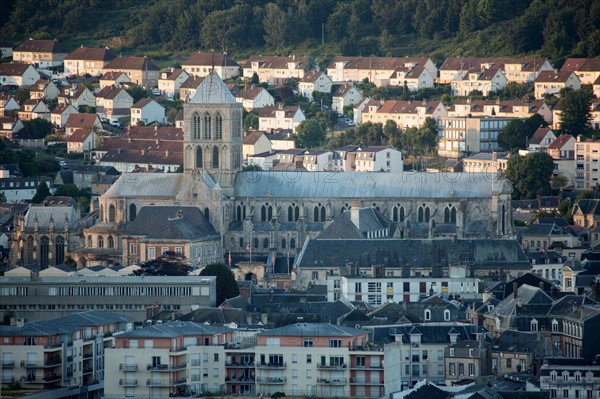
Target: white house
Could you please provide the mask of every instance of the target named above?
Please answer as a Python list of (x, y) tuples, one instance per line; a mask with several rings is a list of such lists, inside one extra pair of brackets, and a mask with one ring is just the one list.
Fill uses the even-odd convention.
[(9, 139), (12, 139), (14, 133), (16, 133), (24, 128), (23, 123), (19, 119), (12, 117), (4, 116), (6, 117), (0, 117), (0, 137), (5, 137)]
[(507, 81), (506, 76), (500, 67), (496, 66), (489, 69), (479, 70), (472, 69), (466, 72), (462, 78), (451, 82), (451, 89), (452, 95), (468, 96), (471, 92), (476, 90), (481, 92), (485, 96), (489, 95), (490, 92), (501, 90), (507, 85)]
[(68, 138), (73, 133), (79, 129), (92, 129), (97, 131), (103, 128), (101, 121), (97, 114), (70, 114), (65, 125), (65, 133)]
[(363, 122), (381, 123), (384, 124), (389, 120), (394, 121), (399, 128), (402, 129), (413, 127), (419, 128), (423, 126), (427, 118), (438, 119), (447, 115), (447, 109), (441, 101), (432, 101), (428, 102), (424, 101), (379, 100), (371, 100), (363, 108), (360, 114)]
[(208, 53), (198, 52), (193, 54), (182, 63), (182, 67), (189, 75), (197, 77), (203, 77), (207, 76), (213, 67), (220, 77), (224, 80), (230, 79), (240, 75), (241, 66), (225, 53)]
[(395, 173), (403, 171), (403, 164), (402, 153), (399, 151), (391, 148), (376, 146), (369, 147), (356, 149), (356, 172), (377, 172), (381, 171)]
[(145, 125), (157, 122), (163, 125), (165, 122), (165, 108), (157, 102), (150, 98), (142, 99), (132, 106), (130, 110), (131, 114), (131, 125), (137, 125), (141, 120)]
[(304, 154), (303, 161), (303, 165), (306, 170), (311, 171), (335, 171), (335, 165), (333, 159), (333, 152), (328, 150), (307, 150)]
[(67, 149), (68, 153), (82, 153), (90, 151), (95, 148), (95, 133), (93, 129), (77, 129), (68, 137), (67, 142)]
[(56, 126), (60, 128), (64, 127), (64, 126), (68, 119), (69, 115), (78, 113), (78, 111), (75, 107), (70, 104), (59, 104), (51, 113), (51, 118), (50, 122)]
[(131, 79), (123, 72), (116, 72), (108, 71), (101, 76), (99, 80), (99, 87), (101, 90), (107, 87), (113, 86), (120, 87), (124, 84), (128, 83), (132, 83)]
[(107, 48), (88, 48), (83, 46), (76, 49), (64, 58), (64, 67), (65, 75), (70, 76), (83, 76), (87, 74), (94, 76), (98, 76), (102, 75), (102, 69), (117, 56)]
[(414, 67), (410, 66), (404, 66), (398, 67), (392, 74), (389, 79), (390, 85), (397, 86), (402, 86), (406, 83), (407, 88), (412, 92), (416, 91), (422, 88), (426, 88), (433, 87), (436, 76), (433, 75), (428, 68), (426, 68), (424, 64), (420, 64)]
[(30, 99), (45, 99), (54, 100), (58, 95), (60, 91), (56, 85), (50, 80), (40, 79), (34, 83), (34, 84), (30, 89)]
[(528, 141), (528, 151), (544, 151), (555, 141), (557, 136), (555, 134), (550, 128), (543, 128), (541, 127), (536, 130), (532, 136)]
[(41, 100), (29, 99), (24, 101), (20, 108), (18, 112), (18, 118), (24, 121), (39, 118), (44, 119), (50, 122), (50, 110), (46, 104)]
[(274, 163), (277, 159), (277, 151), (269, 151), (265, 152), (248, 156), (247, 160), (247, 165), (254, 165), (259, 166), (263, 170), (270, 170), (273, 166)]
[(58, 96), (58, 104), (72, 104), (75, 108), (79, 109), (80, 106), (96, 107), (96, 98), (92, 92), (88, 88), (84, 86), (78, 86), (76, 84), (65, 87)]
[(337, 88), (333, 94), (332, 103), (332, 109), (340, 114), (343, 114), (344, 107), (354, 105), (359, 103), (362, 98), (360, 91), (351, 84), (342, 84)]
[(302, 95), (311, 101), (313, 101), (313, 92), (327, 93), (327, 94), (331, 93), (332, 81), (324, 72), (318, 71), (312, 71), (305, 73), (304, 77), (299, 81), (298, 85), (298, 89)]
[(161, 94), (161, 95), (172, 98), (176, 96), (179, 92), (181, 85), (188, 79), (190, 75), (183, 69), (174, 69), (170, 68), (165, 71), (161, 71), (160, 79), (159, 77), (158, 82), (158, 88)]
[(27, 64), (10, 63), (8, 64), (0, 64), (0, 85), (12, 85), (28, 87), (31, 86), (40, 79), (40, 75), (31, 64)]
[(305, 58), (293, 56), (251, 56), (246, 62), (243, 67), (243, 77), (247, 79), (251, 79), (255, 73), (258, 77), (260, 82), (266, 82), (270, 84), (284, 84), (289, 78), (296, 78), (300, 79), (304, 76), (307, 63)]
[(12, 110), (17, 110), (21, 107), (20, 106), (16, 99), (13, 97), (9, 95), (5, 94), (0, 94), (0, 116), (8, 116)]
[(113, 86), (107, 86), (99, 92), (96, 98), (96, 110), (98, 115), (108, 118), (119, 117), (129, 115), (130, 109), (133, 105), (133, 99), (129, 93), (123, 89)]
[(294, 134), (299, 124), (306, 119), (300, 107), (296, 106), (287, 106), (285, 107), (280, 104), (279, 106), (273, 106), (265, 107), (259, 110), (259, 130), (263, 131), (272, 132), (273, 130), (286, 129), (290, 129)]
[(7, 58), (12, 57), (13, 52), (12, 45), (4, 40), (0, 40), (0, 58)]
[(538, 99), (543, 99), (545, 95), (558, 95), (561, 89), (566, 88), (570, 88), (577, 90), (581, 88), (580, 78), (574, 72), (564, 71), (542, 71), (535, 80), (534, 87), (535, 97)]
[(264, 132), (258, 131), (253, 131), (248, 134), (244, 137), (243, 144), (243, 159), (245, 160), (252, 155), (261, 153), (270, 152), (272, 147), (271, 142), (267, 137)]
[(273, 106), (275, 103), (275, 99), (266, 89), (262, 87), (247, 86), (238, 92), (235, 96), (237, 102), (242, 103), (243, 107), (246, 111), (263, 108), (269, 106)]

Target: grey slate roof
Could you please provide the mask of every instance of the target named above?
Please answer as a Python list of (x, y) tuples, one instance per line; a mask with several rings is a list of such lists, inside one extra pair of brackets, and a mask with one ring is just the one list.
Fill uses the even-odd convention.
[[(141, 208), (135, 220), (126, 227), (127, 234), (144, 236), (149, 238), (180, 239), (184, 240), (218, 236), (217, 232), (207, 219), (198, 208), (194, 207), (162, 206), (146, 206)], [(176, 216), (179, 211), (182, 217)]]
[(53, 220), (55, 230), (56, 229), (64, 229), (66, 223), (65, 218), (68, 218), (68, 225), (71, 230), (77, 228), (78, 222), (78, 218), (76, 210), (70, 206), (54, 206), (50, 207), (38, 206), (31, 206), (27, 212), (24, 221), (26, 228), (34, 228), (35, 220), (37, 220), (39, 228), (45, 229), (49, 227), (50, 220)]
[(352, 337), (367, 333), (367, 330), (353, 328), (325, 323), (298, 323), (270, 330), (268, 330), (258, 334), (264, 336), (282, 336), (331, 337)]
[(200, 335), (209, 335), (223, 333), (231, 330), (230, 328), (221, 326), (215, 326), (200, 324), (193, 322), (174, 321), (172, 322), (154, 325), (135, 330), (119, 335), (119, 337), (128, 338), (142, 337), (153, 338), (170, 338), (183, 336)]
[(273, 172), (250, 171), (237, 173), (234, 195), (238, 197), (264, 197), (268, 191), (271, 198), (356, 198), (360, 199), (384, 197), (389, 198), (448, 198), (452, 196), (464, 198), (483, 198), (491, 196), (492, 191), (507, 193), (513, 192), (510, 185), (506, 179), (494, 181), (487, 174), (479, 173), (453, 173), (451, 178), (447, 174), (422, 172), (384, 173), (378, 172), (366, 173), (294, 172)]
[(179, 173), (123, 173), (120, 177), (107, 191), (105, 194), (108, 197), (162, 197), (175, 198), (184, 179), (184, 175)]

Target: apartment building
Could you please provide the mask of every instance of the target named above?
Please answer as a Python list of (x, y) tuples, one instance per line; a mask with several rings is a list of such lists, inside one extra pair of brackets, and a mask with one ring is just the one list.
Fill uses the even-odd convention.
[(236, 77), (240, 74), (240, 65), (236, 62), (226, 53), (209, 53), (197, 52), (188, 57), (182, 64), (182, 69), (184, 70), (190, 75), (197, 77), (207, 77), (212, 69), (224, 80)]
[(594, 58), (568, 58), (560, 69), (561, 72), (573, 72), (577, 75), (581, 82), (581, 84), (591, 85), (600, 77), (600, 58), (596, 57)]
[(64, 57), (64, 67), (65, 75), (70, 76), (82, 76), (87, 74), (93, 76), (98, 76), (102, 75), (104, 66), (105, 66), (117, 56), (108, 48), (88, 48), (83, 46), (83, 45)]
[(109, 72), (124, 72), (132, 82), (138, 85), (147, 86), (145, 85), (156, 86), (160, 75), (160, 69), (145, 57), (120, 57), (115, 58), (105, 65), (102, 70), (104, 73)]
[(488, 351), (483, 342), (475, 340), (464, 340), (451, 345), (444, 349), (444, 360), (445, 378), (446, 384), (450, 385), (464, 379), (472, 379), (489, 374), (488, 361)]
[(179, 94), (180, 88), (183, 83), (190, 77), (189, 73), (182, 69), (176, 69), (170, 68), (164, 71), (161, 71), (160, 77), (158, 80), (158, 88), (161, 94), (165, 96), (170, 98), (174, 97)]
[(266, 82), (270, 84), (279, 85), (284, 84), (288, 79), (293, 78), (302, 79), (305, 74), (305, 69), (307, 65), (307, 60), (303, 57), (298, 57), (294, 56), (251, 56), (243, 66), (243, 77), (247, 79), (251, 79), (255, 73), (258, 77), (260, 82)]
[(64, 59), (68, 54), (62, 45), (56, 40), (34, 40), (30, 38), (13, 50), (13, 61), (29, 64), (36, 64), (43, 68), (58, 66), (63, 65)]
[(548, 393), (550, 397), (559, 399), (576, 398), (596, 399), (600, 398), (600, 365), (581, 359), (568, 359), (556, 357), (557, 358), (546, 358), (541, 368), (540, 385), (541, 391)]
[(447, 59), (439, 69), (439, 83), (450, 83), (454, 80), (460, 79), (464, 76), (464, 72), (473, 69), (481, 71), (483, 69), (489, 69), (495, 66), (500, 67), (509, 83), (531, 83), (541, 71), (552, 70), (552, 66), (545, 58), (474, 58), (452, 57)]
[(598, 186), (600, 177), (600, 142), (592, 139), (585, 139), (581, 136), (578, 136), (575, 145), (575, 188), (579, 190), (593, 190)]
[(542, 99), (548, 95), (558, 95), (563, 88), (570, 88), (574, 90), (577, 90), (581, 88), (581, 82), (577, 75), (573, 72), (543, 71), (536, 78), (534, 84), (535, 99)]
[[(18, 317), (28, 320), (49, 320), (78, 311), (92, 310), (115, 311), (128, 316), (137, 322), (145, 321), (148, 307), (156, 307), (160, 310), (180, 310), (187, 313), (194, 307), (205, 307), (216, 306), (216, 278), (212, 277), (187, 276), (183, 277), (159, 276), (40, 276), (36, 273), (32, 273), (31, 277), (0, 277), (0, 314), (11, 311)], [(77, 296), (77, 301), (73, 301), (73, 296)]]
[(507, 124), (515, 118), (457, 117), (443, 117), (438, 120), (438, 155), (443, 157), (456, 158), (462, 157), (465, 153), (492, 152), (499, 150), (499, 146), (497, 141), (498, 135)]
[(490, 173), (490, 177), (501, 171), (506, 171), (508, 160), (508, 155), (503, 152), (497, 152), (485, 153), (483, 152), (474, 154), (468, 157), (463, 158), (463, 171), (469, 173)]
[(208, 392), (220, 393), (225, 391), (225, 347), (232, 342), (232, 332), (230, 328), (186, 322), (176, 321), (162, 324), (158, 324), (127, 332), (116, 337), (114, 347), (106, 350), (106, 363), (114, 366), (106, 370), (105, 383), (105, 397), (148, 397), (157, 398), (179, 396), (189, 396)]
[(511, 101), (489, 100), (473, 100), (469, 99), (455, 101), (452, 106), (448, 107), (447, 114), (451, 117), (495, 117), (518, 118), (528, 118), (536, 114), (541, 115), (547, 123), (552, 123), (553, 114), (549, 106), (541, 101)]
[(370, 100), (362, 110), (361, 115), (361, 122), (385, 123), (388, 120), (393, 120), (400, 129), (411, 128), (421, 128), (427, 118), (431, 118), (438, 119), (447, 116), (446, 108), (442, 102), (429, 102), (389, 100)]
[(65, 397), (86, 392), (98, 395), (104, 379), (105, 367), (110, 370), (109, 363), (105, 362), (105, 351), (114, 345), (115, 335), (133, 330), (133, 322), (129, 317), (107, 312), (90, 311), (77, 313), (47, 321), (37, 321), (25, 324), (21, 319), (14, 319), (14, 324), (0, 328), (0, 344), (2, 376), (2, 384), (18, 383), (26, 389), (37, 390), (46, 390), (64, 387), (72, 387), (66, 395), (54, 397)]
[(306, 119), (300, 107), (296, 106), (282, 106), (281, 104), (278, 106), (269, 106), (261, 108), (258, 112), (259, 120), (259, 130), (268, 132), (272, 132), (274, 130), (287, 129), (291, 129), (294, 134), (299, 124)]
[(369, 146), (371, 147), (359, 148), (356, 151), (356, 172), (378, 172), (399, 173), (403, 171), (403, 162), (402, 153), (395, 149), (379, 146)]
[(462, 77), (451, 82), (451, 91), (452, 95), (467, 96), (474, 91), (480, 91), (484, 96), (488, 96), (490, 92), (502, 90), (507, 85), (508, 81), (503, 71), (498, 67), (491, 67), (493, 68), (479, 70), (473, 69), (467, 71)]

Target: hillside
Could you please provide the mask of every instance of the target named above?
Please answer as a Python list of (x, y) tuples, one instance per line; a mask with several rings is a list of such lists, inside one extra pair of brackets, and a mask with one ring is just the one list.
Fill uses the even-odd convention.
[(591, 57), (600, 55), (600, 2), (593, 0), (413, 0), (399, 1), (377, 0), (304, 0), (278, 1), (256, 0), (247, 1), (225, 0), (79, 0), (18, 0), (4, 3), (0, 19), (0, 38), (16, 45), (26, 38), (57, 38), (70, 49), (79, 46), (109, 46), (118, 53), (147, 56), (168, 62), (180, 60), (191, 52), (201, 49), (233, 54), (239, 60), (251, 54), (286, 54), (312, 55), (317, 62), (324, 63), (336, 54), (393, 56), (426, 55), (440, 63), (447, 56), (500, 56), (539, 55), (550, 59), (560, 65), (567, 56)]

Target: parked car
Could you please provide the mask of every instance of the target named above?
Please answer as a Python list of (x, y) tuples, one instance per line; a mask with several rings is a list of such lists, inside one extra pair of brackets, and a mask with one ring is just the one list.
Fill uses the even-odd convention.
[(119, 128), (122, 128), (122, 126), (120, 122), (119, 121), (115, 119), (111, 119), (109, 123), (110, 125), (111, 126)]
[(161, 94), (158, 88), (152, 88), (152, 90), (151, 91), (153, 95), (157, 96), (161, 95)]

